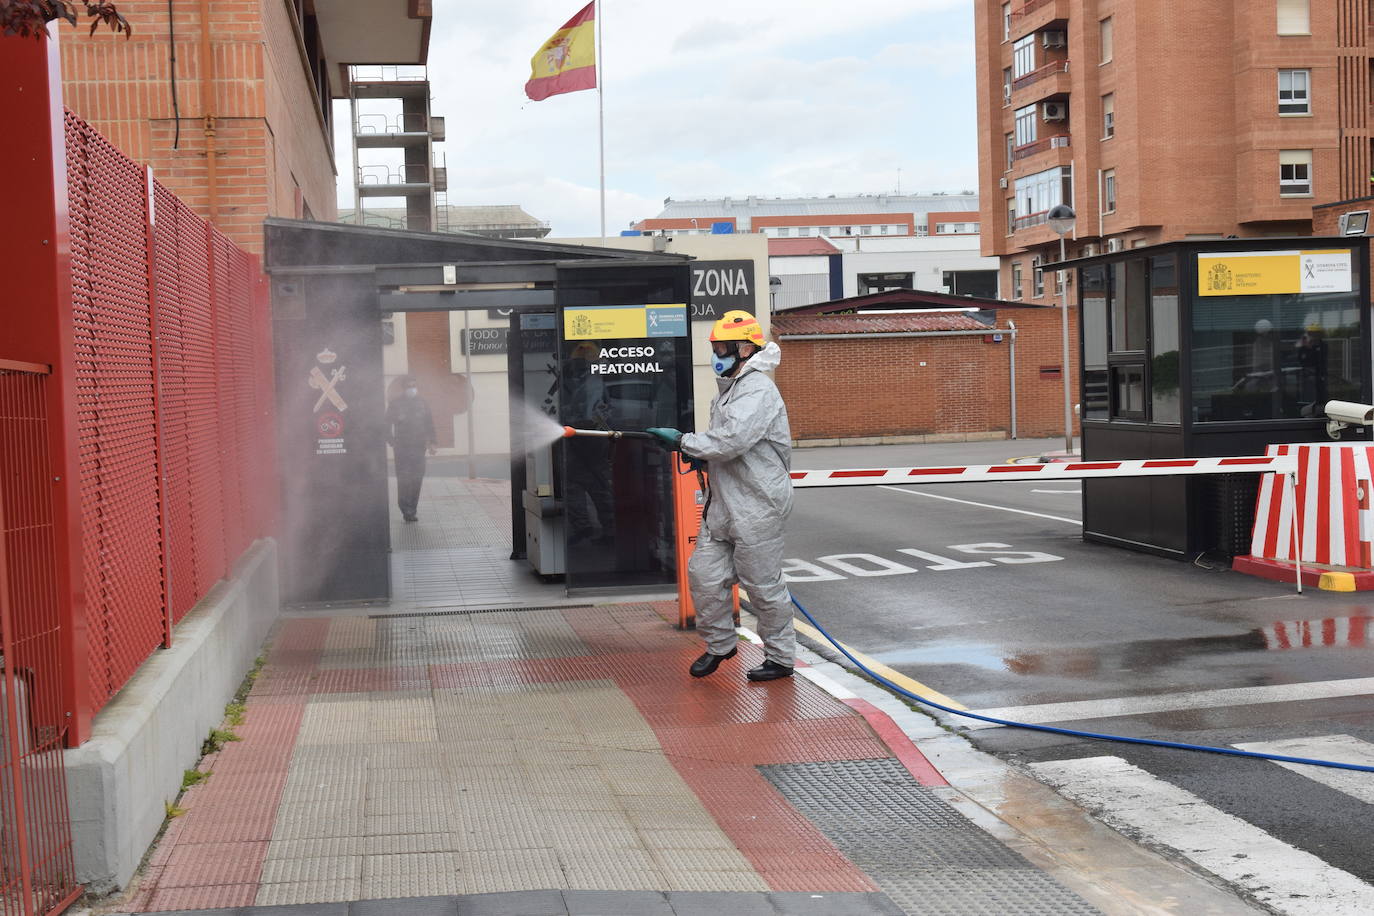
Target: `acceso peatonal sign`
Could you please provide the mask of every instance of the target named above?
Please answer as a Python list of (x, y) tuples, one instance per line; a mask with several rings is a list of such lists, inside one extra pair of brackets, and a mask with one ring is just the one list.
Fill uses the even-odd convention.
[(1202, 297), (1311, 293), (1352, 292), (1352, 253), (1350, 249), (1330, 250), (1290, 250), (1213, 253), (1198, 252), (1197, 259), (1198, 295)]

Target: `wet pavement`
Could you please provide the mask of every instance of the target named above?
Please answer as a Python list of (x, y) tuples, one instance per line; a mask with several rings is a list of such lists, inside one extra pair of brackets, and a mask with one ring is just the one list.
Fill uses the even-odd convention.
[(101, 905), (101, 913), (227, 911), (246, 914), (584, 913), (878, 914), (913, 913), (1237, 913), (1251, 910), (1232, 895), (1121, 838), (1063, 800), (847, 671), (805, 651), (796, 678), (754, 685), (741, 676), (763, 656), (751, 641), (710, 679), (694, 680), (684, 670), (702, 648), (694, 634), (677, 631), (672, 601), (599, 604), (570, 600), (513, 563), (485, 576), (473, 564), (500, 564), (504, 481), (429, 479), (420, 522), (399, 531), (395, 568), (399, 599), (389, 608), (320, 609), (281, 620), (248, 699), (241, 739), (201, 762), (210, 779), (190, 789), (128, 897)]

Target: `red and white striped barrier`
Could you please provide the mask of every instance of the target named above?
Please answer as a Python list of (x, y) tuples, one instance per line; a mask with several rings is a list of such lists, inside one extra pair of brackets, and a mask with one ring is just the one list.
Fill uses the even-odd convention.
[[(1370, 569), (1371, 550), (1370, 481), (1374, 479), (1374, 447), (1368, 444), (1308, 443), (1268, 446), (1271, 454), (1296, 460), (1296, 488), (1289, 486), (1277, 475), (1263, 477), (1258, 497), (1250, 557), (1236, 559), (1311, 563), (1320, 565)], [(1293, 542), (1295, 512), (1302, 557), (1296, 557)]]
[(1254, 457), (1195, 458), (1061, 462), (1030, 465), (999, 465), (828, 470), (804, 470), (791, 472), (793, 487), (816, 487), (927, 483), (953, 483), (1105, 478), (1257, 472), (1272, 473), (1275, 477), (1297, 471), (1298, 460), (1285, 453)]

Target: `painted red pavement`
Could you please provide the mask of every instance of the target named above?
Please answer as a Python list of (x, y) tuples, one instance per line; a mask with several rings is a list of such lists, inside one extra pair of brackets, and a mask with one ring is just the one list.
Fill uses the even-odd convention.
[(741, 643), (739, 654), (708, 679), (690, 679), (685, 669), (701, 650), (699, 639), (666, 623), (674, 608), (666, 603), (565, 609), (562, 616), (593, 655), (451, 664), (402, 664), (385, 668), (321, 668), (320, 662), (333, 620), (285, 620), (279, 625), (267, 661), (248, 698), (246, 722), (236, 730), (242, 738), (201, 762), (213, 778), (187, 791), (181, 803), (187, 813), (173, 820), (151, 857), (139, 889), (126, 906), (148, 911), (253, 905), (306, 705), (312, 695), (611, 680), (625, 693), (655, 734), (665, 755), (725, 833), (773, 891), (872, 892), (877, 886), (777, 792), (756, 768), (762, 765), (897, 757), (922, 785), (944, 785), (937, 771), (885, 715), (862, 701), (840, 702), (803, 677), (753, 685), (742, 674), (763, 660), (759, 648)]

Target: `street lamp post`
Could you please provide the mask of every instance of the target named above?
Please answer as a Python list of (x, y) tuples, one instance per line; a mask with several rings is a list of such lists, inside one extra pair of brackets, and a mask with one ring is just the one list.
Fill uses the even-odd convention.
[[(1061, 297), (1062, 360), (1061, 373), (1063, 382), (1065, 450), (1069, 453), (1073, 453), (1072, 406), (1070, 379), (1070, 352), (1068, 322), (1068, 294), (1065, 279), (1065, 272), (1062, 268), (1057, 271)], [(1060, 263), (1066, 260), (1065, 247), (1065, 236), (1073, 230), (1076, 218), (1074, 210), (1067, 205), (1059, 204), (1050, 209), (1047, 215), (1049, 227), (1059, 235)]]

